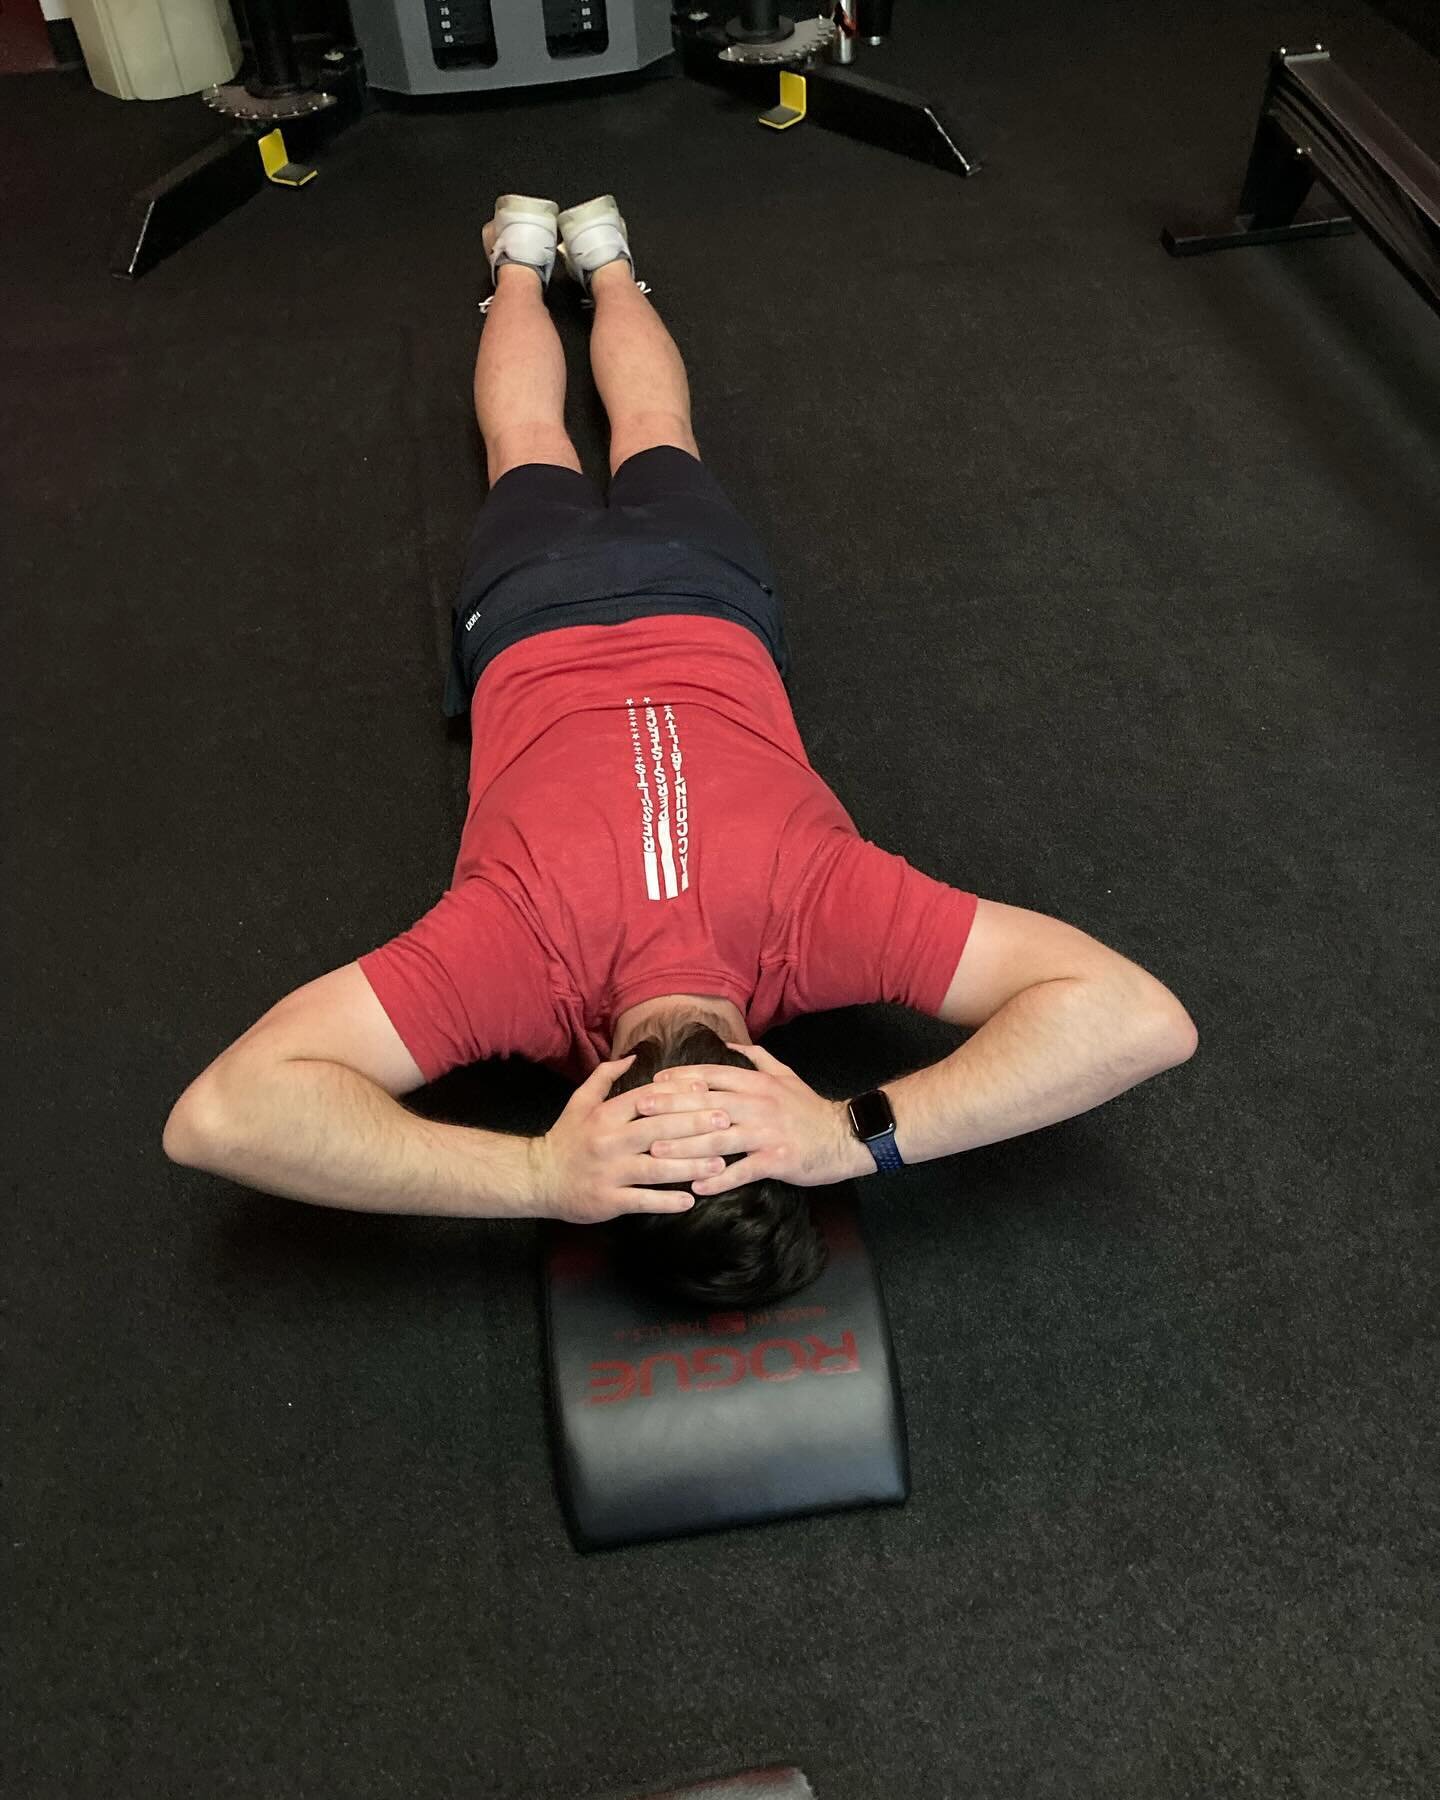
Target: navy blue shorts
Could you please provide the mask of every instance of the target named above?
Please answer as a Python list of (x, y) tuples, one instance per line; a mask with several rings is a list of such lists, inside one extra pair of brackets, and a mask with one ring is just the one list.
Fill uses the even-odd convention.
[(506, 472), (489, 492), (472, 537), (454, 613), (453, 647), (444, 705), (448, 716), (465, 715), (482, 671), (495, 656), (516, 642), (556, 627), (620, 623), (647, 615), (684, 613), (730, 619), (755, 633), (771, 653), (783, 677), (789, 664), (773, 570), (761, 544), (705, 465), (679, 448), (661, 445), (630, 457), (613, 475), (608, 503), (588, 476), (552, 464), (526, 464)]

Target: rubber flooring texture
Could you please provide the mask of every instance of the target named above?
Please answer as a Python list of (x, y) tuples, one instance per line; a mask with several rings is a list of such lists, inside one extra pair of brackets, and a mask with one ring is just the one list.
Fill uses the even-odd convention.
[[(1316, 36), (1434, 147), (1440, 79), (1413, 44), (1361, 5), (908, 3), (881, 67), (943, 101), (987, 168), (969, 184), (814, 129), (771, 135), (715, 93), (686, 83), (376, 115), (341, 139), (304, 193), (268, 193), (131, 289), (104, 272), (124, 197), (215, 134), (199, 102), (125, 107), (58, 73), (1, 82), (4, 411), (8, 1055), (4, 1571), (12, 1652), (0, 1776), (17, 1800), (182, 1796), (589, 1800), (775, 1762), (802, 1766), (823, 1800), (1434, 1795), (1435, 1630), (1435, 625), (1440, 572), (1440, 328), (1363, 238), (1177, 264), (1158, 248), (1160, 225), (1234, 199), (1271, 46)], [(701, 445), (781, 565), (801, 730), (862, 829), (943, 878), (1067, 917), (1151, 967), (1188, 1003), (1202, 1036), (1195, 1062), (1086, 1118), (864, 1191), (906, 1387), (915, 1475), (910, 1506), (580, 1559), (565, 1539), (546, 1452), (532, 1226), (366, 1218), (289, 1206), (168, 1166), (159, 1133), (181, 1087), (281, 994), (403, 929), (445, 887), (462, 810), (466, 749), (439, 715), (448, 606), (482, 481), (469, 395), (485, 208), (506, 190), (621, 195), (649, 281), (690, 362)], [(772, 1046), (833, 1093), (931, 1061), (954, 1041), (942, 1027), (881, 1009), (798, 1023)], [(550, 1077), (512, 1065), (451, 1078), (424, 1103), (454, 1119), (542, 1130), (564, 1094)], [(563, 307), (575, 430), (590, 466), (603, 466), (601, 422), (581, 378), (585, 323)]]

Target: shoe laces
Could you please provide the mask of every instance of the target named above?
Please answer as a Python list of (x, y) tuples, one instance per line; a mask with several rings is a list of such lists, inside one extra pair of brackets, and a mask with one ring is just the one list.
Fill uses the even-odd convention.
[[(487, 315), (496, 297), (494, 292), (478, 301), (478, 309), (482, 315)], [(642, 294), (649, 296), (653, 291), (650, 285), (643, 280), (637, 280), (635, 284)], [(593, 310), (595, 305), (594, 299), (587, 294), (581, 298), (582, 309)]]

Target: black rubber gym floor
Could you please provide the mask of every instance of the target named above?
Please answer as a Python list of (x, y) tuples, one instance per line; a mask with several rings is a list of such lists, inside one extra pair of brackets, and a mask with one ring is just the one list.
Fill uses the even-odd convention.
[[(4, 1584), (12, 1610), (3, 1785), (18, 1800), (174, 1796), (594, 1800), (773, 1760), (801, 1764), (824, 1800), (1025, 1800), (1206, 1795), (1429, 1796), (1436, 1792), (1435, 1183), (1435, 629), (1440, 576), (1440, 324), (1363, 238), (1177, 264), (1158, 248), (1160, 225), (1233, 200), (1271, 47), (1319, 37), (1435, 151), (1440, 72), (1363, 5), (905, 3), (887, 66), (946, 103), (987, 170), (968, 184), (811, 128), (778, 136), (696, 85), (377, 115), (339, 141), (304, 194), (268, 193), (132, 289), (104, 272), (119, 204), (216, 131), (199, 102), (123, 106), (60, 74), (3, 80), (6, 731), (8, 1049)], [(500, 190), (621, 195), (648, 278), (690, 361), (701, 444), (782, 567), (802, 731), (863, 830), (945, 879), (1066, 916), (1150, 966), (1188, 1003), (1202, 1035), (1195, 1062), (1078, 1122), (863, 1190), (907, 1392), (915, 1481), (910, 1505), (581, 1559), (567, 1543), (548, 1467), (531, 1225), (416, 1223), (305, 1210), (170, 1167), (159, 1146), (166, 1110), (193, 1074), (281, 994), (406, 926), (446, 885), (461, 812), (466, 750), (439, 715), (447, 609), (481, 482), (469, 393), (485, 209)], [(795, 1026), (772, 1045), (831, 1092), (891, 1076), (946, 1049), (944, 1029), (880, 1009)], [(510, 1065), (452, 1080), (430, 1100), (451, 1117), (539, 1130), (564, 1090)], [(580, 378), (584, 320), (565, 306), (577, 436), (599, 469), (599, 419)]]

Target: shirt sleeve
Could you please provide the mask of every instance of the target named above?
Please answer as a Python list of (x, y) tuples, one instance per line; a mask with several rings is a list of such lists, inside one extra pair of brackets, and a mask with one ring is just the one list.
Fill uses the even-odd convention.
[(791, 975), (793, 1010), (807, 1012), (873, 1002), (892, 1002), (937, 1015), (964, 950), (975, 915), (977, 898), (914, 869), (905, 859), (857, 836), (838, 834), (819, 856), (798, 908)]
[(534, 932), (503, 894), (482, 879), (470, 879), (453, 888), (411, 928), (358, 961), (389, 1019), (429, 1083), (455, 1068), (493, 1057), (520, 1054), (540, 1062), (565, 1053), (565, 1030), (549, 975), (549, 958)]

